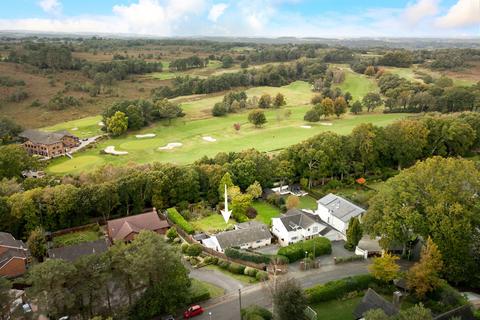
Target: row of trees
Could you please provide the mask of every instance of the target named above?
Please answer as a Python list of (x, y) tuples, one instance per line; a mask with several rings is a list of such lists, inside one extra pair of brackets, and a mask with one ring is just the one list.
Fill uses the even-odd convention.
[(208, 59), (203, 59), (196, 55), (194, 55), (189, 57), (176, 59), (170, 62), (169, 67), (170, 70), (177, 71), (183, 71), (195, 68), (201, 68), (205, 67), (208, 63)]
[(216, 76), (211, 76), (206, 79), (188, 76), (178, 77), (173, 80), (173, 87), (163, 86), (152, 90), (152, 96), (162, 98), (170, 98), (182, 95), (201, 94), (217, 92), (231, 89), (237, 87), (260, 86), (280, 86), (285, 85), (297, 80), (305, 80), (309, 81), (320, 77), (326, 72), (327, 68), (325, 64), (314, 60), (308, 60), (286, 65), (268, 65), (258, 69), (249, 69), (234, 73), (227, 73)]

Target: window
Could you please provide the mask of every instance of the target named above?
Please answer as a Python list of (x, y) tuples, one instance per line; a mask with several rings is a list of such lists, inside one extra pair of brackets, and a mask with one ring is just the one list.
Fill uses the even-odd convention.
[(292, 237), (291, 240), (297, 240), (298, 237), (296, 236), (294, 237)]
[(313, 228), (313, 233), (318, 233), (318, 228), (319, 227), (315, 226)]

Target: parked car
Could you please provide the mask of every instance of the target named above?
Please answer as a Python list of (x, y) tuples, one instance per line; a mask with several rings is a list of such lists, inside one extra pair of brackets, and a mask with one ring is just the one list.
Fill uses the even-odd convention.
[(194, 306), (190, 306), (184, 313), (184, 318), (187, 319), (188, 319), (201, 314), (205, 311), (204, 310), (201, 306), (197, 305), (192, 305)]

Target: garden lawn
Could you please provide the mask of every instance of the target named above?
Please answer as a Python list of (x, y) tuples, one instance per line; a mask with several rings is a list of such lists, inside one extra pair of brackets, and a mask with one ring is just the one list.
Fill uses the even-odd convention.
[(61, 247), (73, 245), (85, 242), (89, 242), (99, 240), (101, 237), (101, 233), (97, 231), (91, 230), (82, 230), (84, 231), (79, 231), (66, 234), (59, 236), (53, 237), (53, 243), (55, 247)]
[(251, 284), (259, 282), (256, 279), (256, 278), (245, 275), (241, 275), (232, 273), (230, 271), (223, 269), (216, 265), (208, 265), (203, 268), (205, 268), (211, 270), (216, 270), (225, 274), (230, 277), (235, 279), (246, 284)]
[(92, 116), (76, 120), (59, 123), (59, 124), (43, 128), (43, 131), (51, 132), (63, 130), (66, 130), (80, 138), (85, 138), (94, 136), (102, 134), (101, 127), (98, 123), (103, 120), (101, 116)]
[(309, 209), (313, 210), (317, 209), (318, 205), (317, 204), (317, 200), (311, 196), (309, 195), (305, 195), (307, 196), (299, 197), (300, 202), (299, 207), (301, 209)]
[(262, 201), (255, 201), (252, 205), (257, 211), (257, 215), (255, 219), (267, 225), (271, 225), (271, 219), (280, 216), (281, 212), (279, 209), (272, 205), (266, 202)]
[(192, 296), (197, 296), (206, 290), (210, 293), (210, 299), (216, 298), (221, 296), (225, 293), (224, 289), (212, 284), (211, 283), (195, 279), (191, 279), (191, 284), (190, 291)]
[[(172, 121), (171, 125), (166, 122), (159, 122), (150, 127), (115, 138), (101, 141), (93, 148), (74, 154), (73, 160), (63, 157), (52, 160), (46, 170), (52, 174), (77, 174), (83, 171), (93, 170), (104, 163), (109, 163), (115, 165), (124, 165), (130, 162), (138, 163), (167, 162), (178, 164), (189, 164), (204, 156), (212, 157), (221, 152), (236, 152), (251, 148), (266, 152), (275, 152), (325, 131), (331, 131), (341, 134), (348, 134), (356, 126), (362, 123), (372, 123), (379, 126), (384, 126), (397, 120), (409, 116), (405, 114), (384, 114), (366, 113), (358, 116), (346, 115), (340, 119), (332, 118), (326, 121), (331, 122), (332, 126), (325, 126), (318, 124), (312, 124), (310, 129), (301, 128), (305, 123), (303, 119), (304, 114), (310, 107), (305, 105), (269, 110), (265, 112), (268, 122), (261, 128), (256, 128), (247, 121), (247, 113), (232, 114), (224, 117), (212, 118), (190, 121), (179, 119)], [(108, 146), (113, 146), (120, 151), (129, 151), (127, 155), (116, 156), (100, 153)], [(183, 146), (170, 150), (158, 150), (170, 142), (180, 142)], [(135, 134), (155, 133), (157, 137), (146, 139), (137, 139)], [(208, 142), (203, 139), (206, 135), (218, 140), (214, 142)], [(237, 133), (233, 127), (235, 123), (241, 123), (241, 128)], [(291, 110), (291, 115), (285, 119), (285, 110)]]
[(326, 320), (335, 320), (340, 319), (345, 320), (354, 319), (353, 312), (358, 304), (361, 302), (362, 297), (355, 297), (355, 298), (344, 300), (333, 300), (316, 304), (309, 306), (317, 312), (317, 319)]
[(226, 230), (228, 227), (232, 227), (235, 223), (234, 219), (230, 219), (227, 225), (224, 220), (222, 215), (215, 213), (211, 215), (201, 219), (189, 221), (192, 226), (193, 226), (195, 230), (210, 233), (212, 233)]

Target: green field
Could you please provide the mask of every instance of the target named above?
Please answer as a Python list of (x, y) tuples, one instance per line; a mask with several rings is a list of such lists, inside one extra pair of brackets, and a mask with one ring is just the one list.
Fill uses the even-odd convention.
[(270, 204), (263, 201), (255, 201), (252, 205), (257, 211), (257, 215), (255, 219), (267, 225), (271, 225), (271, 218), (279, 217), (281, 213), (279, 209)]
[(350, 92), (353, 97), (353, 100), (361, 100), (367, 93), (372, 92), (378, 92), (379, 90), (374, 78), (371, 78), (354, 72), (348, 67), (341, 65), (336, 65), (345, 71), (345, 79), (342, 83), (334, 85), (334, 87), (338, 87), (344, 92)]
[[(212, 118), (190, 121), (179, 119), (171, 123), (160, 122), (149, 128), (124, 136), (99, 142), (94, 148), (75, 154), (73, 159), (59, 158), (52, 161), (47, 171), (54, 174), (79, 173), (85, 170), (92, 170), (105, 162), (117, 165), (126, 164), (130, 162), (141, 163), (149, 163), (155, 161), (188, 164), (204, 156), (212, 157), (221, 152), (239, 151), (250, 148), (268, 152), (276, 151), (311, 137), (321, 132), (332, 131), (341, 134), (348, 134), (356, 126), (361, 123), (369, 122), (383, 126), (408, 115), (402, 114), (365, 114), (356, 116), (347, 115), (339, 119), (333, 118), (327, 121), (333, 124), (328, 127), (320, 124), (314, 124), (308, 129), (300, 127), (304, 124), (303, 117), (309, 106), (287, 107), (292, 113), (288, 119), (283, 118), (286, 109), (272, 110), (266, 111), (268, 123), (262, 128), (256, 128), (247, 122), (247, 113), (241, 113), (219, 118)], [(120, 156), (101, 154), (101, 150), (108, 146), (114, 146), (119, 151), (129, 151), (127, 155)], [(171, 150), (160, 150), (158, 148), (172, 142), (182, 143), (182, 146)], [(137, 139), (134, 134), (145, 134), (154, 133), (156, 137), (148, 139)], [(241, 130), (237, 133), (233, 127), (233, 123), (241, 123)], [(208, 142), (203, 139), (206, 135), (218, 139), (214, 142)]]
[(196, 230), (209, 233), (213, 233), (226, 230), (228, 227), (232, 227), (235, 223), (234, 219), (230, 219), (227, 225), (224, 220), (222, 215), (215, 213), (211, 215), (201, 219), (195, 220), (190, 221), (191, 224)]
[(43, 128), (42, 130), (50, 132), (55, 131), (62, 130), (66, 130), (75, 135), (81, 138), (91, 137), (102, 134), (101, 127), (98, 123), (102, 120), (102, 116), (92, 116), (76, 120), (60, 123), (56, 125), (48, 127)]

